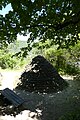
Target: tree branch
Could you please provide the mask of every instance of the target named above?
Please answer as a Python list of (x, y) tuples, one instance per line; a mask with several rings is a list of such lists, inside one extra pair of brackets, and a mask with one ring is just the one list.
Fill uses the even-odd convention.
[(71, 20), (67, 21), (66, 21), (63, 23), (58, 24), (55, 28), (55, 30), (59, 30), (64, 28), (70, 25), (71, 24), (75, 25), (76, 24), (80, 22), (80, 11), (76, 14), (78, 15), (74, 15)]
[(71, 20), (67, 21), (62, 22), (64, 23), (54, 24), (56, 25), (48, 24), (41, 24), (29, 25), (26, 27), (27, 29), (30, 28), (41, 27), (48, 28), (46, 29), (50, 28), (54, 28), (55, 30), (59, 30), (64, 28), (70, 25), (71, 24), (75, 25), (76, 24), (80, 22), (80, 11), (75, 15), (73, 16)]

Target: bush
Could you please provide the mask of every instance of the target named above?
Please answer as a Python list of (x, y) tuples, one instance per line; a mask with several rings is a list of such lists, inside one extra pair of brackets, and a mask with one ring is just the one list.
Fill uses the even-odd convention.
[(79, 69), (76, 65), (75, 67), (75, 63), (70, 63), (72, 62), (66, 64), (65, 74), (66, 73), (70, 75), (75, 75), (79, 73)]
[(4, 55), (0, 56), (0, 66), (2, 69), (11, 68), (11, 69), (15, 67), (13, 66), (16, 66), (16, 59), (15, 61), (12, 57), (11, 59), (11, 55), (9, 54)]
[(0, 57), (0, 67), (3, 69), (9, 69), (7, 68), (13, 69), (17, 69), (24, 65), (24, 60), (21, 59), (17, 57), (12, 57), (12, 54), (8, 53), (7, 53), (4, 51), (0, 51), (1, 56)]
[[(79, 73), (80, 69), (78, 65), (76, 67), (76, 63), (79, 61), (80, 57), (80, 53), (79, 55), (80, 51), (80, 43), (77, 44), (77, 45), (68, 49), (59, 49), (58, 51), (56, 47), (54, 50), (54, 46), (46, 50), (45, 49), (44, 56), (45, 56), (47, 60), (49, 60), (58, 71), (58, 72), (71, 75), (75, 75)], [(78, 49), (77, 47), (78, 45)]]

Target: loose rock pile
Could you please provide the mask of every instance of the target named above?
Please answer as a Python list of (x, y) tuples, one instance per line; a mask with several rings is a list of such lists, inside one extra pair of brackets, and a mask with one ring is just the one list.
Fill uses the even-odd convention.
[(39, 56), (34, 57), (32, 60), (32, 62), (28, 65), (27, 65), (25, 70), (22, 74), (20, 78), (21, 82), (18, 86), (19, 87), (25, 90), (32, 92), (44, 92), (46, 93), (51, 92), (55, 92), (63, 90), (67, 85), (68, 85), (66, 81), (61, 77), (60, 76), (53, 66), (53, 65), (48, 62), (44, 57), (39, 55)]

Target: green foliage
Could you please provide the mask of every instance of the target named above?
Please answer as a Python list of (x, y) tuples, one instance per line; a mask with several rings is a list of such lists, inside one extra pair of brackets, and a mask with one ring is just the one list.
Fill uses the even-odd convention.
[[(14, 0), (1, 0), (0, 3), (0, 9), (2, 9), (2, 7), (6, 7), (9, 3), (12, 7), (12, 11), (8, 11), (10, 12), (4, 16), (0, 14), (0, 48), (1, 48), (9, 43), (11, 43), (16, 40), (17, 34), (28, 35), (26, 34), (31, 33), (30, 36), (30, 37), (27, 42), (29, 45), (30, 51), (32, 46), (31, 42), (32, 43), (35, 42), (36, 39), (38, 39), (42, 42), (44, 43), (46, 39), (48, 39), (52, 41), (52, 44), (58, 44), (60, 49), (60, 47), (65, 48), (63, 47), (67, 48), (71, 45), (73, 45), (74, 46), (80, 38), (79, 36), (80, 30), (80, 4), (79, 0), (66, 0), (68, 1), (62, 0), (41, 0), (43, 1), (37, 0), (16, 0), (14, 3)], [(28, 47), (27, 48), (28, 50)]]
[(53, 46), (50, 48), (45, 50), (44, 55), (46, 58), (47, 59), (52, 63), (59, 72), (63, 73), (67, 74), (66, 73), (70, 75), (74, 75), (79, 74), (80, 70), (79, 64), (78, 66), (77, 63), (78, 62), (80, 58), (80, 53), (79, 55), (80, 51), (80, 41), (78, 44), (73, 47), (72, 47), (68, 49), (61, 49), (57, 50), (57, 45), (55, 49), (55, 46)]
[(65, 69), (65, 73), (69, 74), (70, 75), (74, 75), (78, 74), (80, 69), (74, 65), (76, 64), (74, 63), (71, 63), (67, 64), (67, 65)]
[(12, 60), (9, 55), (5, 55), (4, 57), (0, 57), (0, 66), (2, 69), (11, 68), (11, 69), (14, 68), (15, 64), (16, 66), (16, 61)]
[(24, 60), (17, 57), (12, 57), (12, 54), (7, 52), (3, 50), (1, 50), (0, 53), (0, 67), (3, 69), (8, 69), (6, 68), (10, 69), (8, 68), (13, 69), (18, 69), (24, 65), (25, 63), (25, 61)]

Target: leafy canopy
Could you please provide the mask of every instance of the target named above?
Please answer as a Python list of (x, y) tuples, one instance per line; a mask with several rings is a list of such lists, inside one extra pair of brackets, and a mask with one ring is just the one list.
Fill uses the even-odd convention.
[(18, 33), (24, 35), (26, 35), (31, 32), (30, 37), (27, 42), (28, 44), (28, 46), (30, 51), (33, 42), (37, 39), (38, 39), (43, 42), (48, 39), (51, 40), (51, 45), (53, 44), (57, 44), (61, 47), (69, 47), (70, 45), (74, 45), (80, 38), (79, 39), (80, 27), (80, 1), (78, 0), (0, 0), (0, 8), (2, 11), (2, 8), (8, 6), (6, 5), (11, 4), (13, 10), (11, 11), (9, 11), (9, 13), (5, 15), (5, 17), (2, 15), (0, 15), (0, 47), (3, 47), (1, 46), (12, 42), (15, 41)]

